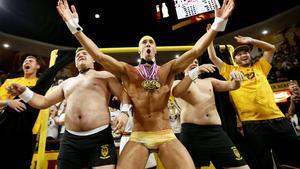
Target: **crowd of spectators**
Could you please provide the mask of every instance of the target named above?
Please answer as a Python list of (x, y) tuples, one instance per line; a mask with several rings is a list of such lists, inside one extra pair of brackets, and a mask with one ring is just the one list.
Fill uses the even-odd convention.
[(270, 73), (268, 77), (269, 82), (272, 83), (280, 82), (284, 81), (293, 80), (300, 80), (300, 76), (298, 74), (300, 71), (300, 63), (299, 65), (300, 57), (300, 37), (295, 33), (293, 33), (292, 44), (290, 42), (286, 37), (283, 42), (277, 47), (277, 51), (273, 59), (272, 64), (272, 68)]

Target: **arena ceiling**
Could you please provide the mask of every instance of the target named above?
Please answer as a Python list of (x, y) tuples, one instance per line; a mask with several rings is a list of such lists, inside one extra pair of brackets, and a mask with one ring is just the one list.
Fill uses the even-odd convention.
[[(185, 45), (193, 44), (205, 31), (206, 23), (212, 23), (213, 19), (189, 25), (176, 30), (172, 30), (172, 26), (184, 20), (178, 20), (175, 12), (173, 0), (111, 0), (107, 1), (101, 0), (69, 0), (69, 4), (75, 4), (80, 17), (80, 24), (84, 27), (84, 32), (96, 42), (101, 47), (129, 47), (136, 46), (139, 39), (144, 35), (152, 35), (156, 40), (158, 45), (162, 46)], [(11, 47), (7, 49), (1, 47), (0, 52), (0, 62), (5, 57), (10, 57), (9, 53), (15, 54), (17, 51), (34, 53), (43, 56), (48, 57), (51, 50), (58, 48), (70, 48), (79, 46), (78, 42), (69, 31), (56, 11), (56, 0), (0, 0), (0, 43), (10, 43)], [(265, 29), (269, 30), (269, 33), (281, 31), (286, 24), (299, 24), (299, 11), (300, 0), (274, 0), (270, 1), (254, 0), (236, 0), (236, 7), (231, 17), (225, 32), (219, 34), (217, 40), (221, 43), (231, 43), (234, 35), (239, 34), (253, 36), (258, 38), (262, 36), (261, 31)], [(167, 4), (170, 16), (159, 21), (155, 18), (156, 10), (156, 5), (160, 5), (164, 2)], [(128, 62), (134, 62), (136, 59), (136, 53), (132, 53), (135, 57)], [(281, 14), (294, 10), (288, 15), (281, 15)], [(14, 52), (3, 52), (3, 50), (11, 50)], [(99, 18), (95, 18), (95, 14), (99, 14)], [(174, 57), (172, 52), (169, 57)], [(273, 18), (279, 15), (282, 17)]]

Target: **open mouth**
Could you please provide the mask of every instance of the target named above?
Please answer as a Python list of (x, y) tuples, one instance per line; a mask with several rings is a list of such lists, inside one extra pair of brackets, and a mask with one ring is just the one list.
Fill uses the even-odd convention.
[(248, 57), (245, 57), (240, 59), (243, 61), (247, 61), (248, 59)]
[(150, 54), (151, 52), (150, 48), (149, 50), (148, 48), (146, 51), (147, 54)]
[(26, 69), (30, 69), (30, 66), (29, 65), (25, 65), (24, 68)]

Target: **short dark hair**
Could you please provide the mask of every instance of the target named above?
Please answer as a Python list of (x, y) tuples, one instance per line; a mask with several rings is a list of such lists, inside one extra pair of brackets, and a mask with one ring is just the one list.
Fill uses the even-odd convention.
[(25, 57), (23, 61), (23, 63), (25, 59), (30, 58), (34, 58), (39, 65), (42, 66), (42, 62), (40, 57), (32, 54), (27, 54), (23, 56), (25, 56)]

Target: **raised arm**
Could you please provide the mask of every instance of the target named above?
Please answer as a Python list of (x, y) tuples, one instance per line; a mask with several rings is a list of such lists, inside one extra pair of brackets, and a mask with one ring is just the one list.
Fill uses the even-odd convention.
[(94, 59), (97, 63), (101, 64), (104, 68), (119, 77), (125, 72), (125, 69), (127, 64), (123, 62), (118, 61), (112, 57), (100, 51), (97, 45), (81, 31), (83, 30), (78, 23), (79, 23), (79, 18), (74, 5), (71, 6), (71, 11), (70, 9), (67, 0), (59, 0), (57, 6), (57, 10), (60, 15), (70, 30), (75, 36), (79, 42), (88, 52)]
[(235, 70), (232, 70), (230, 73), (231, 81), (226, 81), (215, 79), (216, 78), (211, 78), (211, 81), (215, 91), (220, 92), (235, 90), (239, 88), (241, 83), (244, 79), (244, 75), (240, 72)]
[(190, 50), (186, 52), (174, 62), (173, 68), (171, 69), (177, 73), (184, 71), (184, 70), (187, 66), (193, 62), (193, 60), (201, 56), (207, 48), (209, 45), (214, 39), (217, 34), (217, 32), (224, 31), (227, 22), (229, 17), (231, 14), (234, 8), (234, 0), (224, 0), (223, 3), (222, 8), (218, 9), (215, 4), (215, 20), (213, 24), (211, 29), (206, 32), (196, 43), (191, 50)]
[(45, 96), (40, 95), (36, 93), (35, 93), (25, 86), (19, 84), (13, 83), (7, 87), (8, 92), (13, 95), (19, 95), (19, 96), (22, 100), (26, 102), (33, 107), (39, 109), (44, 109), (50, 107), (50, 106), (62, 101), (63, 101), (64, 97), (63, 95), (62, 84), (57, 87), (47, 95)]
[(211, 42), (208, 48), (209, 59), (211, 60), (214, 65), (216, 65), (216, 66), (220, 72), (221, 68), (221, 67), (224, 62), (217, 56), (215, 51), (214, 44), (215, 43)]
[(244, 37), (239, 35), (235, 37), (236, 41), (241, 44), (250, 44), (259, 48), (263, 50), (263, 54), (262, 58), (263, 58), (270, 63), (272, 62), (273, 57), (276, 50), (275, 46), (269, 43), (256, 39), (249, 37)]
[(211, 64), (205, 64), (195, 67), (194, 66), (192, 63), (186, 70), (185, 73), (185, 77), (181, 81), (179, 80), (174, 81), (171, 91), (172, 91), (172, 95), (175, 97), (181, 97), (188, 89), (189, 88), (192, 81), (196, 80), (201, 73), (211, 73), (215, 71), (215, 66)]

